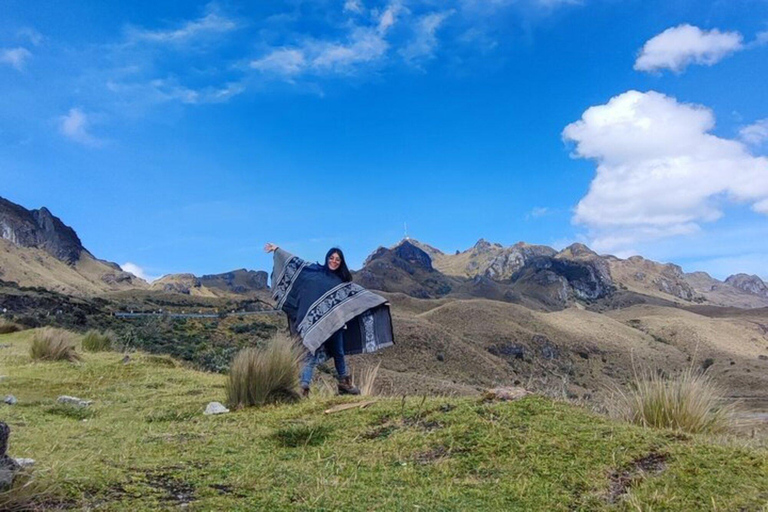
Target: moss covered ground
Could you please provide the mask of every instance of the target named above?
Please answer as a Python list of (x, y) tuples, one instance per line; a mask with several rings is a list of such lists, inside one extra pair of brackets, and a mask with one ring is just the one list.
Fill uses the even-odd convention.
[[(511, 403), (485, 402), (478, 398), (401, 397), (381, 398), (369, 407), (324, 415), (324, 409), (355, 398), (317, 397), (294, 404), (235, 411), (221, 416), (203, 416), (208, 401), (224, 401), (225, 376), (192, 370), (167, 357), (134, 352), (126, 365), (118, 352), (84, 353), (82, 363), (33, 362), (28, 355), (31, 331), (0, 335), (0, 395), (14, 394), (19, 401), (15, 406), (0, 405), (0, 418), (11, 426), (10, 456), (36, 458), (34, 471), (41, 507), (136, 511), (186, 508), (190, 510), (586, 510), (768, 510), (768, 453), (764, 450), (706, 438), (619, 423), (570, 404), (536, 396)], [(87, 411), (56, 404), (56, 397), (65, 394), (94, 401)]]

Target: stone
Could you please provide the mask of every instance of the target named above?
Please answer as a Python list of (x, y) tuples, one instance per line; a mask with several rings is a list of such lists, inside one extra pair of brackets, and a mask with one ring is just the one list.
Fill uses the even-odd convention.
[(229, 413), (231, 411), (222, 404), (218, 402), (210, 402), (207, 406), (204, 413), (206, 415), (213, 415)]
[(121, 361), (122, 364), (128, 364), (131, 360), (130, 356), (127, 354), (126, 354)]
[(4, 403), (10, 405), (14, 405), (18, 402), (17, 398), (13, 395), (7, 395), (4, 399)]
[(79, 408), (84, 408), (89, 406), (94, 402), (89, 400), (83, 400), (76, 397), (63, 395), (63, 396), (58, 397), (57, 402), (65, 404), (72, 405)]
[(514, 401), (521, 399), (531, 394), (529, 391), (521, 387), (500, 387), (488, 390), (487, 390), (483, 396), (487, 400)]
[(28, 469), (33, 467), (35, 463), (35, 460), (31, 458), (14, 458), (15, 461), (21, 469)]

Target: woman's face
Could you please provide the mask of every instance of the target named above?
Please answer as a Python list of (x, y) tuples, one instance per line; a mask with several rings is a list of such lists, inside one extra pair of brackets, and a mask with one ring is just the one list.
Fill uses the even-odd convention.
[(333, 271), (337, 270), (340, 267), (341, 263), (341, 258), (339, 254), (335, 252), (329, 256), (328, 261), (328, 268)]

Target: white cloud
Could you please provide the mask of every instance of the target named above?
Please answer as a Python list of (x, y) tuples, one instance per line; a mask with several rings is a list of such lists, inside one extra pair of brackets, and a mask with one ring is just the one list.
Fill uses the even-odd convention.
[(20, 71), (24, 69), (27, 61), (32, 57), (32, 53), (25, 48), (21, 47), (14, 48), (0, 49), (0, 63), (11, 65), (11, 66)]
[(42, 34), (36, 30), (30, 27), (19, 29), (18, 34), (20, 37), (27, 38), (34, 46), (38, 46), (42, 42), (44, 38)]
[(758, 145), (762, 144), (764, 141), (768, 140), (768, 118), (765, 118), (747, 126), (741, 128), (739, 132), (740, 138), (749, 144)]
[(569, 125), (563, 131), (564, 139), (576, 143), (574, 157), (592, 159), (597, 162), (597, 173), (586, 196), (578, 203), (573, 221), (588, 228), (598, 250), (617, 250), (638, 242), (670, 236), (690, 234), (699, 230), (701, 222), (714, 221), (722, 216), (721, 204), (727, 201), (749, 203), (755, 212), (768, 213), (768, 158), (752, 155), (741, 141), (716, 137), (710, 133), (716, 122), (711, 111), (703, 106), (680, 103), (675, 99), (653, 91), (645, 93), (629, 91), (611, 99), (607, 104), (591, 107), (585, 111), (580, 120)]
[(744, 48), (741, 35), (737, 32), (721, 32), (716, 29), (704, 31), (697, 27), (687, 24), (683, 24), (668, 29), (647, 41), (643, 47), (634, 65), (634, 70), (650, 72), (669, 69), (675, 72), (682, 72), (689, 64), (713, 65), (728, 55)]
[(400, 1), (392, 1), (382, 13), (375, 12), (369, 25), (352, 24), (344, 40), (327, 40), (307, 39), (298, 45), (275, 48), (262, 57), (251, 61), (250, 67), (259, 71), (291, 78), (306, 73), (319, 75), (328, 74), (353, 74), (359, 65), (368, 64), (379, 60), (385, 56), (390, 47), (386, 39), (387, 33), (395, 24), (402, 9)]
[(400, 53), (407, 62), (412, 62), (419, 59), (430, 58), (434, 55), (435, 50), (438, 45), (438, 40), (436, 34), (437, 30), (447, 17), (453, 14), (453, 10), (428, 14), (421, 17), (416, 24), (415, 31), (415, 37), (409, 44), (400, 50)]
[(238, 28), (238, 24), (233, 20), (221, 15), (209, 6), (207, 14), (199, 19), (185, 22), (181, 27), (175, 29), (165, 30), (152, 30), (129, 27), (127, 33), (129, 42), (176, 43), (183, 43), (199, 37), (229, 32)]
[(59, 118), (59, 129), (60, 133), (70, 139), (85, 145), (95, 146), (100, 145), (100, 141), (90, 134), (88, 130), (90, 123), (88, 115), (78, 108), (71, 108), (67, 114)]
[(525, 216), (526, 220), (540, 218), (553, 213), (551, 209), (547, 207), (534, 207)]
[(344, 11), (355, 12), (353, 13), (362, 14), (364, 10), (363, 4), (362, 4), (361, 0), (346, 0), (344, 7)]
[(128, 272), (150, 283), (158, 279), (161, 276), (154, 276), (148, 275), (144, 269), (138, 265), (130, 262), (127, 262), (121, 265), (121, 267), (124, 271)]

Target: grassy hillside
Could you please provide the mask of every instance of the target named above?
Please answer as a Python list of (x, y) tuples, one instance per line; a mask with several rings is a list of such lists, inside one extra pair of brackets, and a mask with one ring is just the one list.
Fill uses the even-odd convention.
[[(0, 336), (0, 365), (0, 395), (15, 394), (20, 403), (2, 407), (2, 418), (11, 426), (10, 455), (36, 458), (35, 474), (39, 485), (49, 490), (43, 505), (108, 510), (173, 509), (185, 504), (192, 510), (316, 509), (325, 510), (764, 510), (768, 503), (768, 454), (763, 450), (716, 443), (705, 437), (649, 430), (615, 422), (570, 405), (535, 396), (513, 403), (482, 402), (479, 398), (382, 398), (369, 408), (324, 415), (326, 407), (352, 399), (314, 398), (294, 405), (274, 406), (210, 417), (201, 414), (208, 401), (224, 399), (224, 376), (185, 369), (169, 358), (135, 353), (127, 365), (117, 353), (84, 354), (83, 363), (31, 363), (28, 353), (32, 331)], [(67, 394), (94, 401), (90, 408), (81, 410), (55, 405), (56, 396)]]

